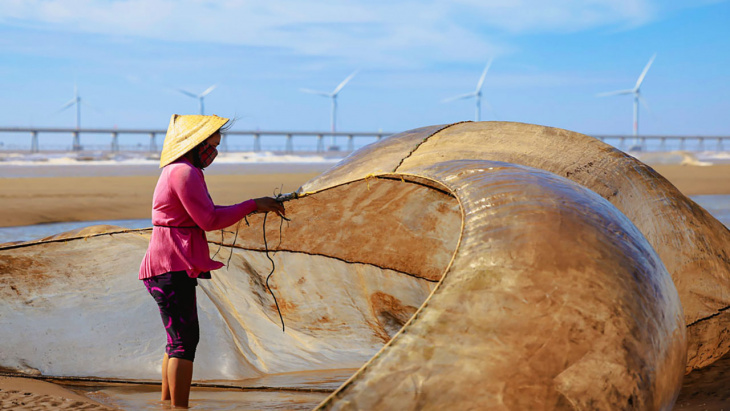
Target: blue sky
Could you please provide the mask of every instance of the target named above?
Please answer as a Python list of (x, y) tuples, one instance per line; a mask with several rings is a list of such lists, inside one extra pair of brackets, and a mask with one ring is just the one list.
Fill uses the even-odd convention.
[(215, 83), (219, 86), (206, 99), (206, 113), (239, 118), (235, 130), (329, 130), (330, 102), (324, 97), (300, 92), (301, 88), (329, 91), (356, 69), (360, 71), (339, 95), (338, 130), (397, 132), (418, 127), (474, 119), (474, 101), (466, 100), (443, 103), (444, 98), (473, 91), (487, 60), (494, 59), (483, 88), (485, 104), (481, 119), (529, 122), (593, 134), (631, 134), (633, 104), (630, 96), (597, 98), (596, 93), (631, 88), (653, 53), (658, 54), (641, 88), (651, 110), (641, 109), (640, 134), (730, 135), (730, 1), (589, 0), (534, 0), (316, 1), (88, 0), (3, 0), (0, 7), (0, 126), (75, 126), (74, 110), (56, 111), (73, 96), (74, 82), (89, 107), (82, 108), (82, 127), (165, 128), (171, 114), (197, 114), (197, 102), (173, 89), (182, 88), (199, 93)]

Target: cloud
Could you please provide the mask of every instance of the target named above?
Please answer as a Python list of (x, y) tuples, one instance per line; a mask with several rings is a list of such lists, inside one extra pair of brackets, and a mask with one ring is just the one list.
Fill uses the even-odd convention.
[(496, 0), (484, 2), (479, 0), (453, 0), (454, 8), (459, 8), (463, 12), (470, 11), (477, 14), (479, 19), (484, 22), (487, 26), (515, 34), (530, 33), (559, 32), (572, 32), (601, 27), (617, 25), (624, 26), (637, 26), (650, 22), (657, 12), (656, 8), (648, 1), (642, 0), (553, 0), (549, 1), (533, 0)]
[(487, 56), (497, 56), (512, 52), (513, 46), (489, 34), (569, 32), (614, 25), (639, 25), (649, 21), (656, 12), (648, 0), (500, 0), (357, 1), (319, 0), (314, 1), (280, 0), (265, 2), (238, 0), (4, 0), (0, 5), (0, 22), (9, 25), (64, 31), (145, 38), (175, 42), (203, 42), (283, 49), (304, 56), (330, 57), (361, 65), (378, 65), (383, 63), (413, 67), (414, 62), (428, 56), (428, 61), (484, 61)]

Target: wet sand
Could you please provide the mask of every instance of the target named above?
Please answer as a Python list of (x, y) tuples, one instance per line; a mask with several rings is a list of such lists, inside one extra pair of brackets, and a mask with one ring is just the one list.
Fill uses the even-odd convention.
[[(7, 172), (0, 174), (0, 198), (3, 210), (0, 214), (0, 227), (18, 226), (57, 222), (133, 219), (149, 218), (152, 196), (159, 173), (157, 168), (127, 169), (135, 175), (118, 175), (125, 171), (118, 167), (100, 170), (100, 175), (93, 177), (81, 177), (77, 175), (81, 170), (68, 169), (58, 177), (9, 177)], [(260, 168), (228, 166), (206, 171), (206, 180), (213, 199), (219, 205), (233, 204), (254, 197), (270, 196), (279, 191), (292, 192), (305, 182), (329, 168), (329, 164), (299, 166), (285, 165), (284, 172), (276, 173), (273, 166)], [(686, 195), (711, 194), (730, 194), (730, 165), (703, 166), (657, 165), (655, 169), (667, 178)]]
[(100, 410), (108, 410), (112, 409), (83, 395), (79, 394), (55, 384), (43, 381), (24, 378), (0, 377), (0, 409), (51, 410), (67, 409)]
[[(0, 215), (0, 227), (19, 226), (57, 222), (135, 219), (150, 219), (152, 196), (158, 177), (154, 175), (85, 177), (0, 178), (0, 203), (3, 209)], [(319, 174), (317, 171), (307, 173), (214, 175), (206, 175), (206, 181), (211, 195), (215, 203), (221, 205), (228, 205), (263, 196), (271, 196), (279, 192), (292, 192), (299, 188), (303, 183)]]
[(692, 166), (670, 165), (652, 165), (652, 168), (666, 178), (687, 196), (709, 194), (717, 195), (721, 194), (725, 195), (730, 194), (730, 164), (719, 164), (710, 166)]
[[(351, 376), (358, 369), (331, 369), (277, 374), (243, 380), (193, 381), (190, 398), (190, 408), (209, 410), (311, 410)], [(134, 410), (151, 410), (170, 409), (169, 402), (160, 401), (160, 382), (120, 382), (82, 379), (56, 379), (49, 377), (41, 379), (0, 376), (0, 409), (78, 409), (101, 410), (113, 409)]]

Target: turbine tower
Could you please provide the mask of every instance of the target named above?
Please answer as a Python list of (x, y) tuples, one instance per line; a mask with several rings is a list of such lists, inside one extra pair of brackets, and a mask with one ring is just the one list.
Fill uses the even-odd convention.
[(640, 75), (633, 89), (620, 90), (596, 94), (598, 97), (602, 97), (620, 95), (633, 94), (633, 135), (635, 138), (634, 144), (637, 144), (637, 139), (639, 127), (639, 101), (648, 109), (648, 105), (640, 93), (640, 87), (646, 75), (656, 56), (656, 52), (651, 58)]
[(57, 113), (61, 112), (74, 105), (76, 106), (76, 130), (73, 134), (72, 151), (80, 151), (82, 148), (80, 144), (80, 138), (78, 130), (80, 130), (81, 114), (81, 108), (82, 100), (79, 95), (78, 90), (77, 83), (74, 83), (74, 98), (69, 101), (57, 110)]
[(331, 93), (320, 91), (308, 89), (300, 89), (300, 91), (307, 93), (328, 97), (332, 99), (331, 120), (331, 130), (332, 134), (331, 139), (331, 149), (337, 149), (335, 142), (336, 123), (337, 97), (339, 93), (352, 78), (356, 75), (358, 71), (356, 70), (341, 82)]
[(475, 117), (476, 121), (480, 121), (481, 113), (481, 105), (482, 89), (485, 78), (488, 71), (492, 63), (493, 59), (490, 59), (486, 65), (482, 74), (477, 84), (475, 91), (467, 94), (460, 95), (443, 100), (444, 103), (453, 101), (457, 100), (466, 99), (474, 97), (476, 105), (475, 112)]
[(199, 100), (199, 107), (200, 115), (204, 115), (204, 98), (218, 86), (216, 85), (212, 85), (200, 94), (195, 94), (186, 90), (178, 88), (176, 90), (183, 94), (188, 96)]
[(80, 129), (81, 109), (81, 97), (79, 96), (77, 84), (75, 82), (74, 87), (74, 98), (69, 101), (59, 108), (57, 112), (61, 112), (70, 107), (76, 104), (76, 129), (78, 130)]

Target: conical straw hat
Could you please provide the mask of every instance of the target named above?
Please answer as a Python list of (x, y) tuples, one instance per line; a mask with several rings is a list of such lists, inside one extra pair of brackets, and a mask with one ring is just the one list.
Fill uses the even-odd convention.
[(176, 160), (205, 140), (217, 131), (230, 120), (229, 119), (213, 115), (181, 115), (173, 114), (170, 121), (164, 142), (160, 160), (160, 169)]

